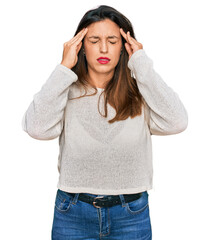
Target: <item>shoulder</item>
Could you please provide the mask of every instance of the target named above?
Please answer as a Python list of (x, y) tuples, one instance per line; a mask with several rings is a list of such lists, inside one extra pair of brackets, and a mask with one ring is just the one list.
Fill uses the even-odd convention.
[(69, 89), (68, 98), (70, 98), (68, 99), (77, 97), (81, 96), (81, 95), (83, 92), (81, 86), (80, 88), (78, 82), (74, 82), (70, 85)]
[(69, 99), (78, 97), (82, 96), (86, 94), (90, 94), (94, 93), (94, 89), (90, 88), (87, 88), (87, 92), (85, 91), (85, 87), (83, 86), (82, 85), (79, 81), (75, 81), (77, 82), (74, 82), (70, 85), (69, 90), (68, 97)]

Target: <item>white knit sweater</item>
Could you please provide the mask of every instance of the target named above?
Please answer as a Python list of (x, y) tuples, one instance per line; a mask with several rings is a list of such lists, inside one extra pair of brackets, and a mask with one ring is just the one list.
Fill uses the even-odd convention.
[[(107, 121), (115, 116), (115, 111), (108, 103), (108, 119), (102, 117), (98, 111), (98, 98), (103, 89), (98, 88), (98, 93), (90, 98), (89, 96), (74, 100), (69, 99), (74, 97), (79, 96), (83, 93), (74, 83), (78, 78), (74, 72), (61, 64), (58, 64), (40, 91), (34, 95), (34, 99), (25, 113), (22, 122), (23, 128), (32, 138), (43, 140), (48, 140), (53, 139), (59, 136), (60, 152), (58, 158), (58, 163), (59, 179), (57, 187), (64, 191), (78, 193), (82, 192), (86, 193), (106, 195), (129, 194), (140, 192), (151, 189), (153, 185), (153, 172), (151, 135), (167, 135), (180, 133), (186, 129), (188, 122), (188, 116), (185, 108), (176, 93), (169, 87), (165, 83), (160, 76), (153, 68), (153, 62), (146, 54), (144, 49), (140, 49), (133, 54), (128, 62), (128, 66), (134, 75), (136, 79), (139, 90), (147, 104), (143, 114), (132, 119), (130, 117), (123, 121), (117, 121), (110, 125)], [(100, 103), (102, 114), (103, 112), (103, 97), (101, 97)], [(95, 92), (91, 88), (89, 92)]]

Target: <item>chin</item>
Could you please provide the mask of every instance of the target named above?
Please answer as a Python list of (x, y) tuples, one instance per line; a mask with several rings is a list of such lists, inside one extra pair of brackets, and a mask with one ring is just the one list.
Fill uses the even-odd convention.
[(114, 70), (116, 68), (112, 66), (112, 67), (105, 65), (101, 65), (103, 66), (96, 66), (93, 68), (96, 72), (103, 73), (110, 72)]
[(103, 68), (105, 69), (97, 69), (96, 72), (101, 73), (109, 73), (115, 70), (113, 69), (115, 68), (105, 68), (107, 69)]

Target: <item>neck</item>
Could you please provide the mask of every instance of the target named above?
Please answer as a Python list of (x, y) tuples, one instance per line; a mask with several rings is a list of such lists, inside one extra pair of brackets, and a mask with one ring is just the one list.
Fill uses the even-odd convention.
[(105, 88), (106, 84), (111, 80), (114, 74), (114, 71), (105, 73), (100, 73), (89, 70), (88, 71), (87, 75), (86, 78), (87, 76), (87, 81), (93, 85), (94, 86), (100, 88)]

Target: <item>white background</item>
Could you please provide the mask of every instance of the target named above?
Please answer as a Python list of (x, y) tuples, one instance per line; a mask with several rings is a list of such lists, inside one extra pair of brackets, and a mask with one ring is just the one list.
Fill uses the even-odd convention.
[(58, 178), (57, 164), (58, 150), (58, 139), (47, 141), (41, 141), (33, 139), (21, 129), (22, 116), (32, 100), (35, 93), (39, 91), (62, 57), (63, 43), (71, 39), (75, 32), (78, 24), (85, 12), (101, 4), (109, 5), (120, 11), (132, 22), (137, 40), (142, 43), (147, 55), (154, 61), (154, 68), (162, 77), (165, 82), (177, 93), (188, 111), (189, 121), (187, 130), (177, 135), (163, 136), (152, 136), (153, 144), (154, 172), (154, 189), (149, 191), (150, 211), (154, 240), (178, 240), (210, 239), (209, 225), (210, 207), (209, 140), (210, 127), (209, 101), (209, 85), (210, 77), (209, 70), (210, 48), (209, 25), (210, 19), (208, 1), (179, 0), (173, 1), (161, 0), (115, 1), (111, 0), (101, 1), (96, 0), (80, 1), (51, 1), (3, 1), (0, 5), (1, 42), (0, 47), (0, 69), (1, 91), (0, 97), (1, 125), (1, 162), (0, 175), (1, 193), (0, 214), (1, 226), (0, 239), (43, 240), (50, 239), (53, 216), (54, 204)]

